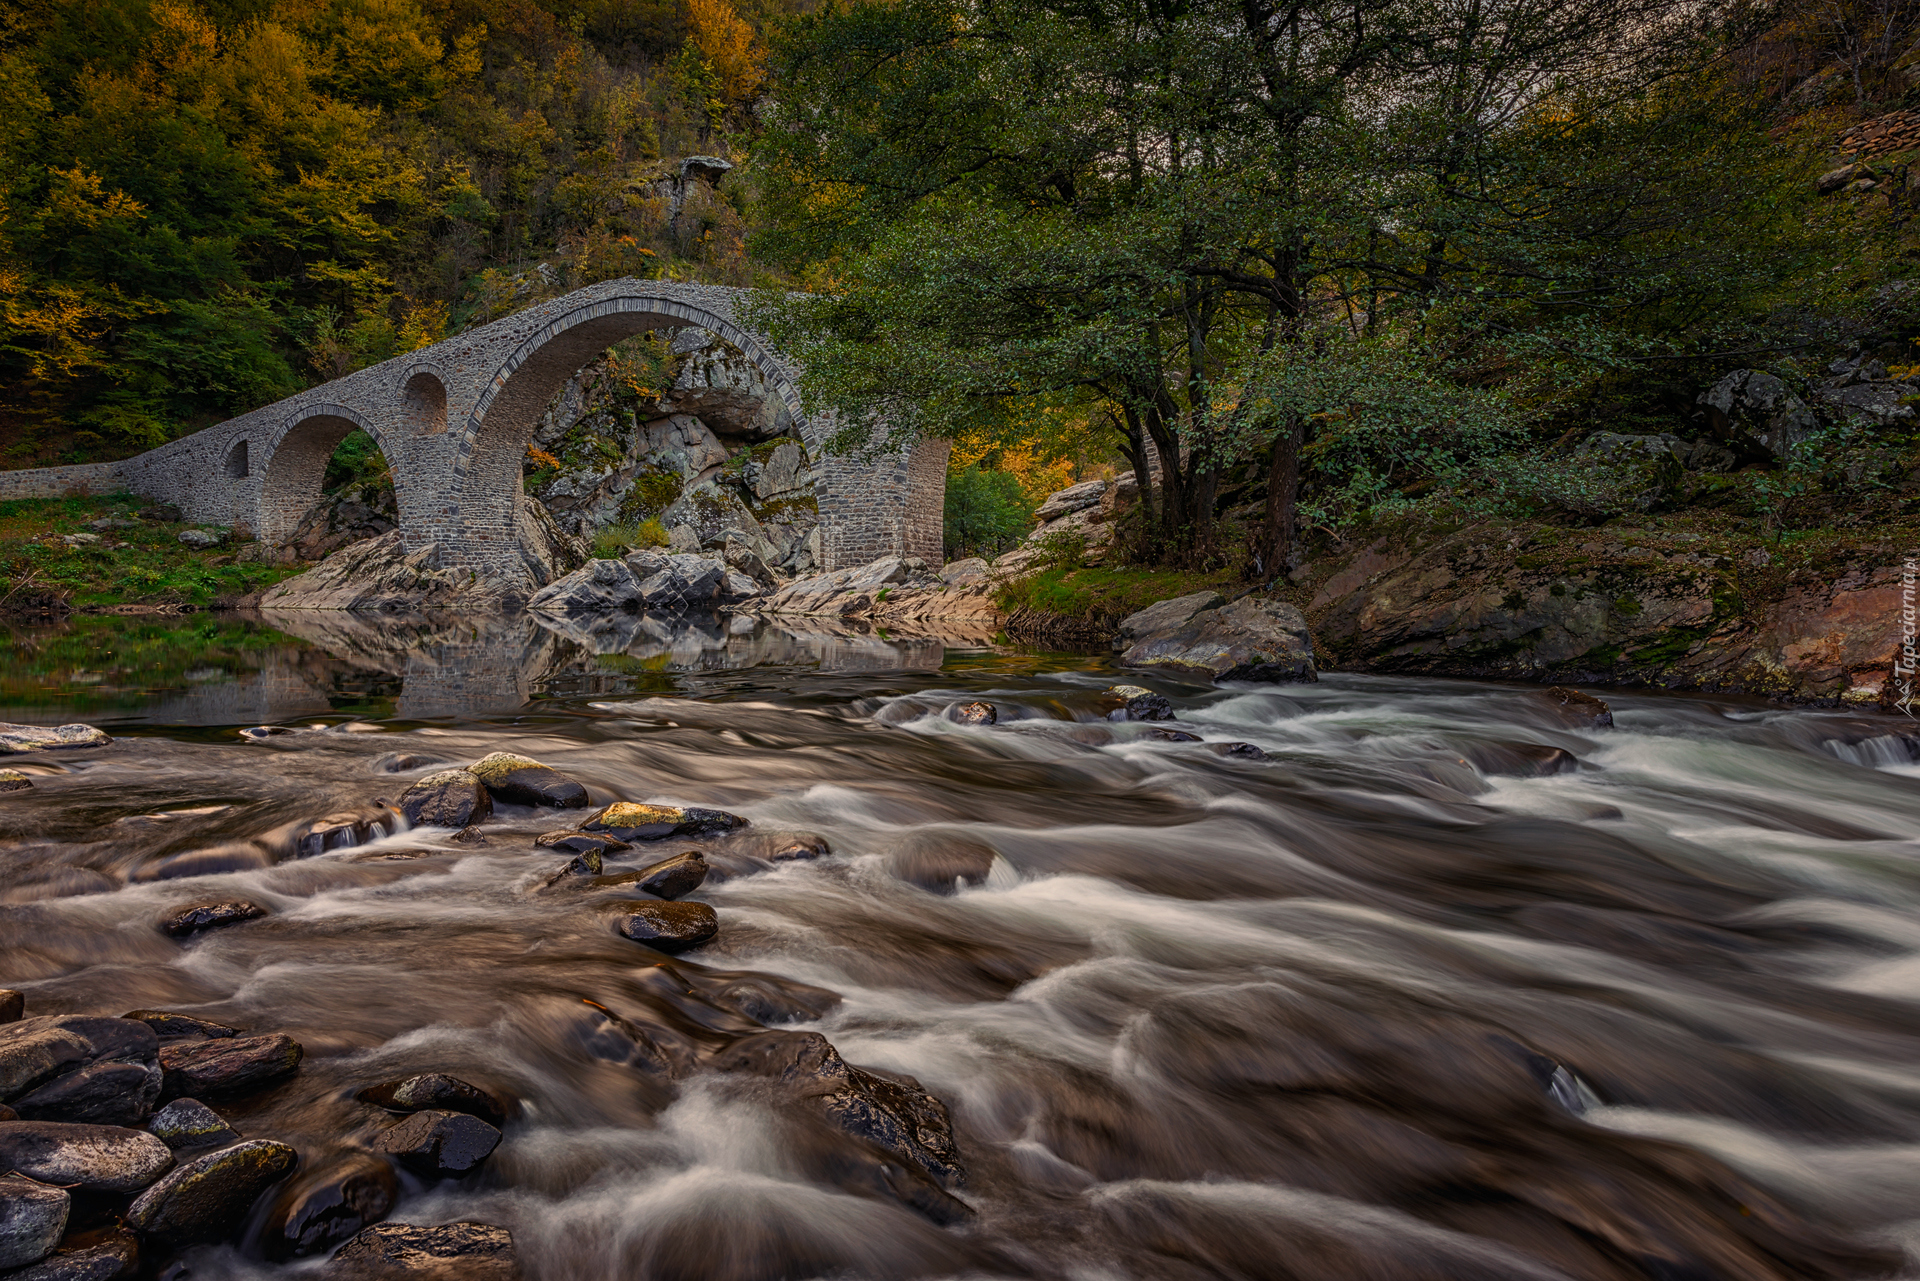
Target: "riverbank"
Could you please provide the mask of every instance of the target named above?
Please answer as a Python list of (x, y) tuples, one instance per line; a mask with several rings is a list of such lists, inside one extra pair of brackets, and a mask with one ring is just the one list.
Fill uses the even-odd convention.
[(250, 559), (257, 544), (233, 541), (232, 531), (183, 523), (179, 512), (129, 495), (0, 501), (0, 616), (27, 617), (94, 612), (172, 612), (210, 608), (259, 592), (306, 567), (298, 565), (273, 565)]

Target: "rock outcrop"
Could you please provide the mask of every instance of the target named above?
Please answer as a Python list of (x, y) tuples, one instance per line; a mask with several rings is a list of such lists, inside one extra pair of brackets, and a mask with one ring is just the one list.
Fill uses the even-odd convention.
[(1312, 681), (1317, 678), (1312, 642), (1306, 620), (1298, 608), (1281, 600), (1248, 596), (1229, 605), (1193, 612), (1185, 621), (1161, 631), (1138, 635), (1118, 659), (1122, 666), (1163, 670), (1219, 681), (1286, 682)]
[(650, 609), (707, 608), (759, 592), (758, 584), (729, 570), (723, 561), (698, 555), (643, 551), (630, 554), (623, 560), (597, 559), (539, 591), (528, 603), (528, 608), (543, 615), (562, 618), (591, 618)]
[(957, 562), (944, 573), (935, 572), (918, 558), (890, 557), (862, 566), (794, 581), (769, 596), (752, 603), (755, 613), (854, 620), (882, 626), (925, 624), (946, 620), (996, 623), (1001, 615), (993, 597), (996, 583), (980, 560)]

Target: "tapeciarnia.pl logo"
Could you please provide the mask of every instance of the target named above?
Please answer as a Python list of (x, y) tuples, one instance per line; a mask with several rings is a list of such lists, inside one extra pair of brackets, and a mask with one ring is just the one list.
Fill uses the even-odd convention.
[(1901, 581), (1901, 644), (1895, 660), (1893, 673), (1899, 693), (1895, 705), (1909, 716), (1915, 716), (1916, 700), (1915, 679), (1916, 667), (1920, 665), (1920, 641), (1916, 634), (1920, 629), (1916, 608), (1916, 558), (1910, 555), (1904, 559)]

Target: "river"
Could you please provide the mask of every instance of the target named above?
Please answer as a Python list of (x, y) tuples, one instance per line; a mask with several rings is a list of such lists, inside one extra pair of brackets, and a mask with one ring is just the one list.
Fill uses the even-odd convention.
[[(1154, 680), (1176, 721), (1114, 722), (1105, 656), (1026, 652), (984, 638), (843, 636), (750, 623), (628, 619), (616, 635), (559, 636), (525, 622), (396, 624), (285, 618), (265, 623), (95, 620), (13, 639), (0, 719), (93, 722), (117, 736), (111, 748), (24, 757), (34, 788), (0, 797), (0, 985), (24, 990), (30, 1015), (162, 1009), (299, 1040), (307, 1057), (286, 1083), (219, 1108), (240, 1134), (293, 1143), (308, 1169), (366, 1144), (374, 1122), (357, 1089), (412, 1072), (447, 1072), (510, 1101), (499, 1149), (464, 1179), (404, 1178), (393, 1220), (505, 1225), (528, 1278), (1302, 1278), (1787, 1278), (1919, 1275), (1920, 1232), (1920, 770), (1903, 718), (1608, 690), (1615, 724), (1592, 728), (1527, 687), (1327, 674), (1317, 685), (1215, 689)], [(556, 877), (567, 856), (532, 842), (582, 815), (501, 804), (473, 844), (420, 828), (244, 870), (156, 877), (168, 859), (390, 800), (421, 774), (504, 750), (539, 759), (609, 800), (715, 807), (751, 820), (741, 831), (609, 854), (602, 877)], [(802, 1098), (717, 1063), (764, 1027), (822, 1034), (848, 1064), (919, 1084), (949, 1111), (958, 1170), (904, 1175)], [(693, 847), (713, 869), (695, 894), (721, 921), (714, 941), (672, 959), (622, 938), (608, 923), (633, 886), (594, 882)], [(192, 1278), (294, 1277), (315, 1264), (263, 1259), (253, 1238), (186, 1252)], [(206, 898), (245, 898), (270, 914), (176, 940), (154, 926), (171, 907)], [(949, 707), (986, 701), (997, 724), (959, 724)]]

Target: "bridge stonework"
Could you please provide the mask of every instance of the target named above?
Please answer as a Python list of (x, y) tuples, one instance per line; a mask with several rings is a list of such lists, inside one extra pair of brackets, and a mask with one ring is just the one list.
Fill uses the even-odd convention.
[(828, 570), (893, 554), (939, 561), (947, 444), (929, 439), (877, 459), (821, 454), (833, 425), (809, 423), (801, 405), (798, 370), (737, 319), (736, 310), (746, 290), (625, 278), (594, 285), (264, 407), (120, 463), (0, 473), (0, 498), (125, 491), (178, 506), (190, 522), (229, 526), (270, 543), (285, 541), (318, 499), (327, 458), (356, 426), (373, 437), (393, 471), (401, 535), (409, 553), (434, 545), (441, 566), (524, 574), (518, 517), (526, 448), (544, 408), (569, 377), (613, 343), (642, 332), (694, 326), (712, 332), (752, 359), (785, 402), (814, 458)]

